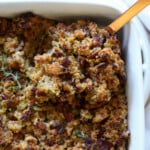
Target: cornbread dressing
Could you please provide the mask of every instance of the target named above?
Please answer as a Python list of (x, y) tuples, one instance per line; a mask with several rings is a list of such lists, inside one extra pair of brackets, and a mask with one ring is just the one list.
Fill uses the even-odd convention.
[(125, 93), (126, 74), (125, 73), (124, 62), (120, 56), (120, 47), (119, 42), (115, 35), (110, 35), (108, 31), (99, 27), (96, 23), (85, 20), (79, 20), (73, 23), (65, 23), (47, 19), (31, 13), (26, 13), (10, 19), (6, 18), (0, 18), (0, 150), (126, 150), (129, 137), (129, 132), (127, 128), (127, 103)]

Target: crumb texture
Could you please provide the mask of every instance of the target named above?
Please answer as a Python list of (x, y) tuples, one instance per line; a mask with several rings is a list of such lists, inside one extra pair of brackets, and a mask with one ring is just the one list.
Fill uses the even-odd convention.
[(120, 55), (121, 52), (119, 42), (115, 35), (110, 35), (108, 31), (99, 27), (96, 23), (85, 20), (80, 20), (70, 23), (53, 21), (31, 13), (27, 13), (10, 19), (4, 18), (0, 18), (0, 150), (126, 150), (129, 137), (129, 132), (127, 128), (127, 103), (125, 93), (126, 74), (125, 73), (124, 62)]

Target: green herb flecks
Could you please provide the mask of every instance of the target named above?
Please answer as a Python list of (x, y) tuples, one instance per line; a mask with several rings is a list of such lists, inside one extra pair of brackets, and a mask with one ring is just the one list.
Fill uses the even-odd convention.
[(8, 70), (6, 65), (7, 61), (7, 56), (4, 54), (2, 54), (2, 65), (0, 69), (0, 71), (2, 71), (5, 77), (7, 77), (11, 76), (16, 83), (17, 84), (16, 89), (19, 90), (22, 88), (20, 83), (19, 80), (19, 76), (17, 72), (15, 74), (10, 70)]
[(14, 92), (16, 92), (18, 90), (17, 86), (11, 86), (7, 88), (9, 89), (7, 90)]
[(12, 76), (13, 80), (17, 83), (17, 90), (20, 90), (22, 88), (20, 83), (19, 80), (19, 76), (17, 72), (14, 74), (10, 72), (8, 72), (4, 75), (7, 76), (5, 77)]
[(58, 141), (58, 145), (63, 145), (65, 141), (63, 140), (65, 139), (60, 139), (60, 141)]
[(44, 40), (46, 35), (42, 34), (40, 37), (41, 40), (43, 41)]
[(76, 131), (75, 129), (74, 134), (77, 138), (85, 138), (86, 135), (85, 132), (77, 130)]
[(33, 110), (36, 111), (42, 111), (42, 109), (41, 108), (37, 106), (33, 106)]
[(6, 64), (7, 58), (5, 54), (2, 54), (2, 65), (0, 70), (4, 72), (5, 72), (6, 68)]

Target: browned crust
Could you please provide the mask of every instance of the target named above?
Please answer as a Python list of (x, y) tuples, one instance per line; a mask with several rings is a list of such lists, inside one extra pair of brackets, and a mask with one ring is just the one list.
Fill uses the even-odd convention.
[(127, 104), (125, 94), (125, 75), (124, 62), (120, 56), (120, 48), (118, 39), (114, 36), (109, 34), (107, 30), (99, 28), (97, 24), (93, 22), (82, 20), (70, 24), (61, 23), (35, 15), (31, 13), (27, 13), (11, 19), (0, 18), (0, 108), (0, 149), (9, 150), (55, 150), (59, 149), (76, 150), (107, 150), (115, 150), (126, 149), (126, 145), (129, 138), (129, 133), (127, 129)]

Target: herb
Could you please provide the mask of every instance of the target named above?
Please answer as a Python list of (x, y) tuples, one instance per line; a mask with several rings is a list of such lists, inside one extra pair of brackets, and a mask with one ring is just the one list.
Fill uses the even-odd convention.
[(41, 40), (43, 41), (45, 39), (45, 35), (43, 33), (40, 37)]
[(5, 54), (2, 54), (2, 62), (1, 71), (5, 71), (6, 69), (6, 62), (7, 58)]
[(78, 138), (85, 138), (86, 134), (82, 131), (76, 130), (74, 131), (74, 135)]
[(12, 108), (8, 108), (8, 111), (11, 112), (12, 110)]
[(18, 73), (13, 74), (12, 72), (7, 72), (3, 74), (7, 77), (10, 76), (12, 76), (13, 80), (17, 83), (17, 88), (16, 86), (17, 90), (19, 90), (21, 89), (21, 85), (18, 79), (19, 79), (19, 77)]
[(33, 106), (33, 110), (36, 111), (41, 111), (41, 108), (37, 106)]
[(60, 145), (63, 145), (65, 141), (63, 140), (65, 139), (60, 139), (60, 141), (58, 141), (59, 146)]
[(19, 90), (22, 88), (20, 83), (18, 79), (19, 79), (19, 77), (18, 73), (14, 73), (16, 74), (12, 73), (12, 71), (11, 70), (7, 70), (6, 64), (7, 60), (7, 58), (5, 54), (2, 54), (2, 65), (0, 69), (0, 71), (2, 71), (5, 77), (11, 76), (13, 79), (17, 84), (16, 89)]
[(17, 86), (11, 86), (7, 88), (9, 89), (7, 90), (15, 92), (17, 91)]

